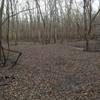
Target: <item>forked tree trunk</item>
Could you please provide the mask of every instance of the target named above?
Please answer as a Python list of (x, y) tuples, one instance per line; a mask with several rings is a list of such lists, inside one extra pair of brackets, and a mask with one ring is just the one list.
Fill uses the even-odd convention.
[[(87, 51), (89, 50), (89, 37), (90, 37), (91, 31), (92, 30), (92, 1), (90, 0), (88, 1), (90, 3), (87, 5), (87, 3), (86, 0), (84, 0), (84, 32), (85, 32), (86, 48), (84, 49)], [(87, 6), (90, 7), (88, 9), (89, 10), (89, 15), (88, 15), (88, 18), (89, 18), (89, 28), (87, 29), (87, 16), (86, 16), (87, 12), (86, 12)], [(86, 5), (87, 5), (87, 6)]]

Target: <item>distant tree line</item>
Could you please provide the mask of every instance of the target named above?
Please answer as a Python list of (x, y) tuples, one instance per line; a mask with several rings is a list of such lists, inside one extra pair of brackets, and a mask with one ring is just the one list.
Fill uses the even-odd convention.
[(43, 44), (55, 43), (59, 41), (61, 43), (62, 43), (66, 40), (85, 40), (86, 42), (86, 50), (88, 50), (89, 44), (89, 40), (94, 38), (95, 37), (95, 33), (94, 32), (95, 28), (93, 27), (94, 23), (97, 23), (98, 21), (99, 20), (95, 19), (99, 17), (100, 8), (98, 6), (98, 11), (96, 11), (94, 12), (93, 8), (93, 4), (94, 0), (80, 0), (80, 2), (77, 2), (77, 0), (35, 0), (31, 1), (27, 0), (26, 3), (22, 3), (24, 4), (24, 8), (20, 7), (19, 4), (19, 0), (1, 0), (0, 5), (0, 45), (2, 44), (2, 40), (6, 40), (9, 48), (9, 41), (14, 41), (16, 45), (18, 41), (28, 41), (39, 42)]

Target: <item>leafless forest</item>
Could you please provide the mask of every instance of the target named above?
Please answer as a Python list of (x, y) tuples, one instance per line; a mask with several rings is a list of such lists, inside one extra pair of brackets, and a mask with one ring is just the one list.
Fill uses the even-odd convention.
[(100, 100), (100, 18), (100, 0), (0, 0), (0, 100)]

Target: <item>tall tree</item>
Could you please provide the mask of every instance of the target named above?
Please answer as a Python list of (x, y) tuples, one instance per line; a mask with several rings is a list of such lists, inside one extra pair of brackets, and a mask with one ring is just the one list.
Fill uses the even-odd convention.
[(4, 1), (6, 0), (2, 0), (1, 2), (0, 9), (0, 59), (1, 61), (1, 57), (2, 45), (2, 19), (4, 6)]

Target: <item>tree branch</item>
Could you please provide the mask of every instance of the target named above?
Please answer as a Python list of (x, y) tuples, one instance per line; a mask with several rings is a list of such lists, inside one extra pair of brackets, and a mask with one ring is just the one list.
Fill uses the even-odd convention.
[(9, 16), (10, 17), (5, 18), (3, 22), (2, 21), (2, 25), (11, 17), (13, 17), (21, 13), (23, 13), (27, 11), (37, 9), (35, 8), (30, 8), (32, 9), (28, 9), (22, 10), (14, 14)]

